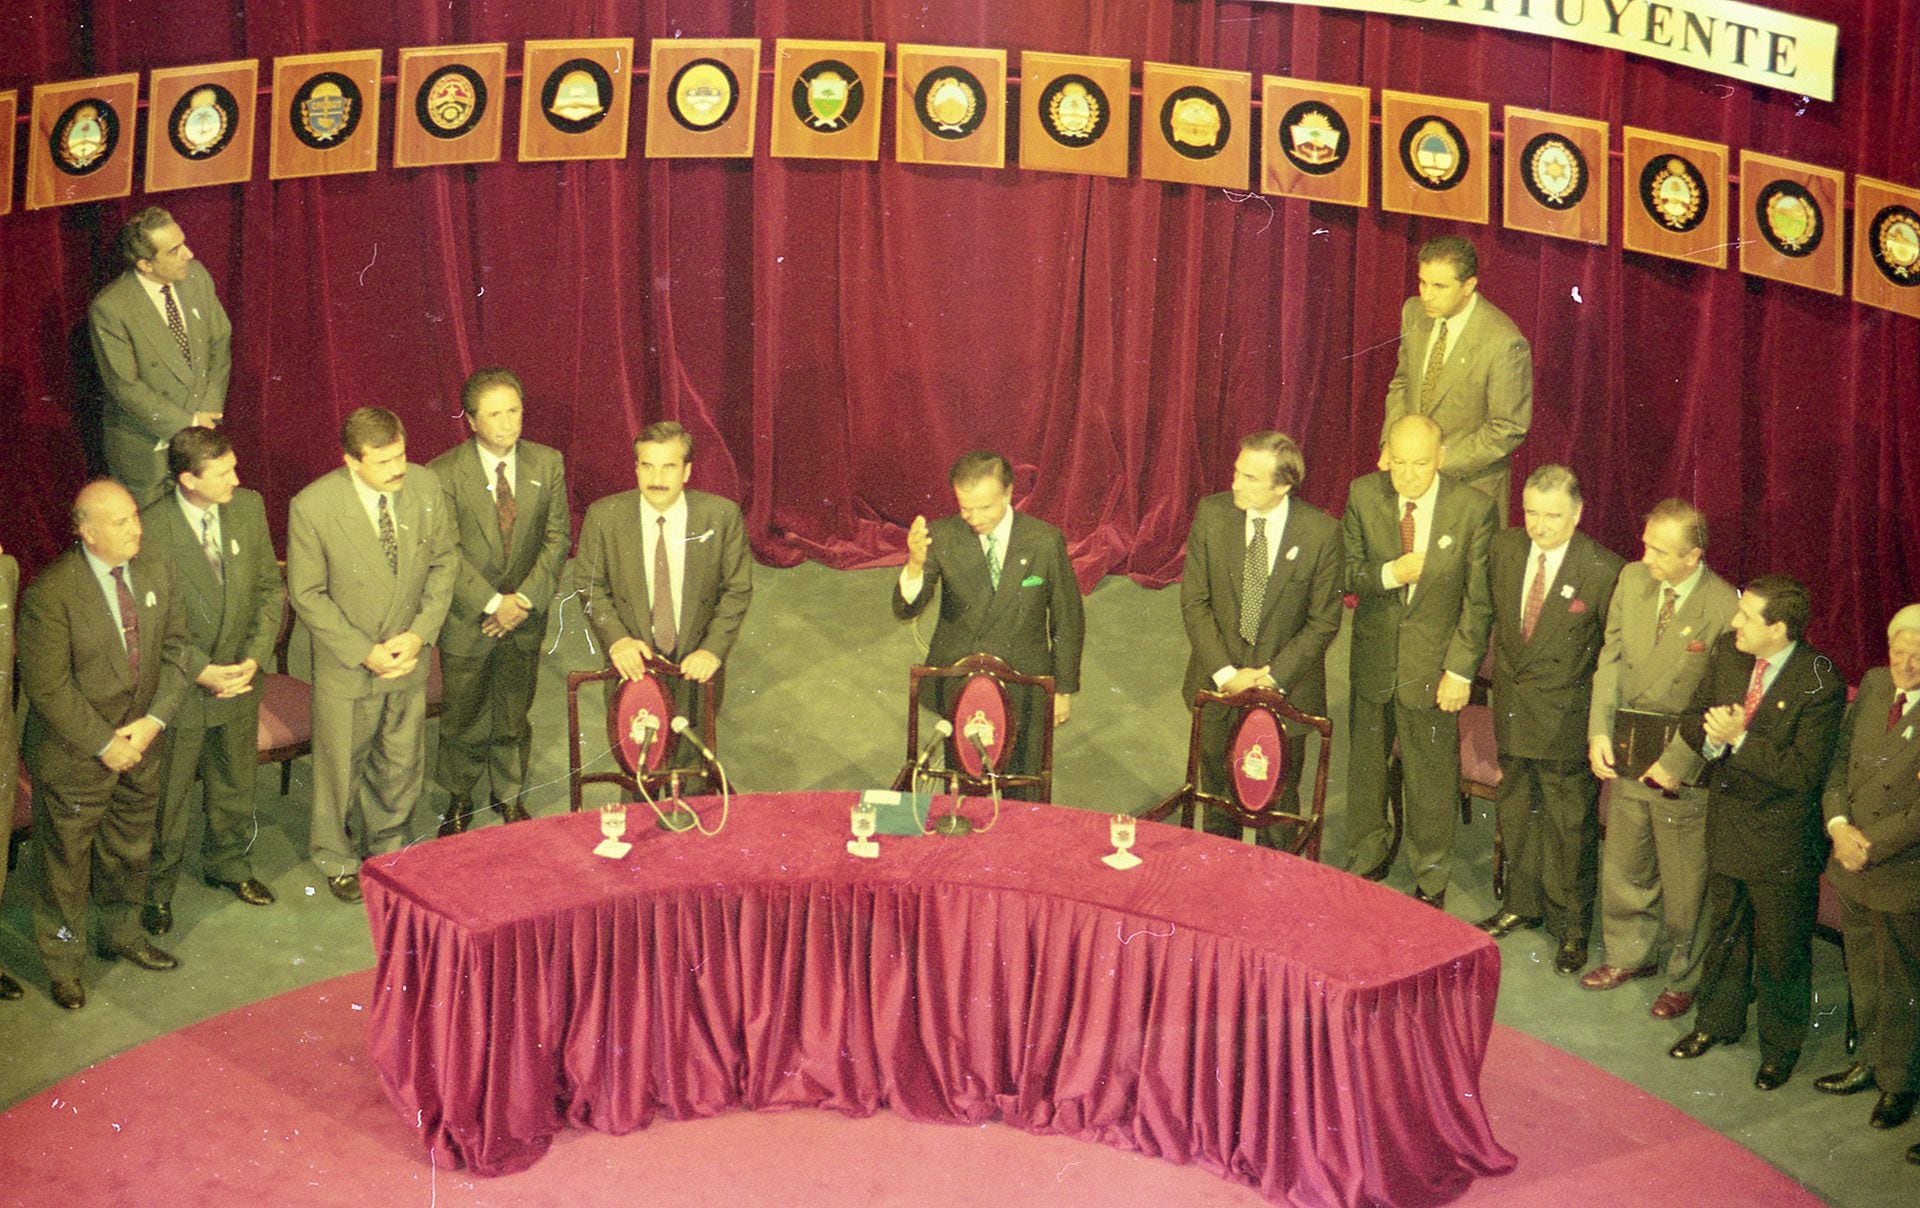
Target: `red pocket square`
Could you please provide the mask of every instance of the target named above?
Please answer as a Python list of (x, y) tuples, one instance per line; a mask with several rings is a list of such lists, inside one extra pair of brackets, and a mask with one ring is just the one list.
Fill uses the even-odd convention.
[(1686, 648), (1686, 653), (1703, 653), (1707, 649), (1705, 643), (1697, 639), (1689, 642)]
[(1569, 614), (1583, 614), (1589, 610), (1583, 599), (1576, 598), (1571, 601), (1568, 607)]

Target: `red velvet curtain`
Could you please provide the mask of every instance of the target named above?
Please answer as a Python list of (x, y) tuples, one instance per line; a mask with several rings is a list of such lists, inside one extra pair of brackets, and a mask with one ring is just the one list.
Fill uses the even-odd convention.
[[(0, 404), (13, 422), (0, 489), (0, 542), (34, 570), (65, 541), (65, 505), (84, 476), (86, 301), (115, 271), (109, 237), (128, 212), (152, 201), (173, 210), (219, 285), (236, 327), (229, 419), (246, 481), (266, 492), (277, 524), (295, 490), (337, 462), (337, 421), (354, 406), (378, 402), (402, 414), (418, 461), (462, 438), (456, 386), (479, 363), (511, 364), (530, 387), (529, 436), (561, 446), (571, 460), (576, 508), (631, 483), (629, 436), (651, 419), (677, 417), (696, 434), (695, 484), (742, 499), (762, 560), (860, 566), (898, 560), (912, 515), (950, 510), (945, 465), (965, 447), (993, 445), (1017, 463), (1020, 505), (1064, 527), (1084, 580), (1119, 572), (1156, 585), (1177, 577), (1193, 500), (1222, 487), (1240, 433), (1275, 425), (1302, 439), (1310, 469), (1303, 496), (1337, 511), (1350, 476), (1370, 469), (1416, 243), (1456, 229), (1479, 244), (1482, 288), (1534, 341), (1536, 420), (1518, 468), (1562, 459), (1583, 475), (1589, 532), (1634, 555), (1642, 514), (1668, 493), (1697, 499), (1713, 522), (1709, 561), (1733, 578), (1784, 570), (1814, 587), (1816, 640), (1853, 676), (1882, 657), (1885, 617), (1917, 594), (1920, 324), (1824, 294), (1620, 251), (1598, 248), (1503, 230), (1128, 179), (894, 164), (890, 82), (878, 164), (773, 160), (761, 142), (752, 161), (646, 161), (639, 78), (629, 159), (560, 165), (514, 162), (519, 89), (510, 84), (505, 159), (475, 168), (391, 169), (392, 92), (381, 112), (382, 166), (375, 174), (269, 183), (264, 128), (251, 183), (0, 217)], [(395, 1), (377, 6), (298, 0), (31, 0), (0, 10), (0, 89), (77, 77), (254, 56), (322, 51), (398, 47), (480, 41), (545, 37), (634, 35), (640, 64), (653, 36), (761, 36), (787, 36), (974, 45), (1032, 49), (1200, 64), (1488, 101), (1569, 113), (1623, 122), (1919, 185), (1912, 132), (1920, 127), (1920, 0), (1773, 0), (1773, 6), (1837, 23), (1842, 56), (1839, 101), (1830, 104), (1546, 39), (1250, 0), (764, 0)]]

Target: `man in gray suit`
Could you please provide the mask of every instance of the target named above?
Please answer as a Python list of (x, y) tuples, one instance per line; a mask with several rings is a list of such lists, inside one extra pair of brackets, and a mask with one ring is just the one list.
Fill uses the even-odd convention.
[(152, 206), (134, 215), (122, 229), (117, 243), (129, 267), (94, 299), (89, 311), (90, 339), (106, 393), (103, 417), (103, 445), (109, 473), (131, 491), (141, 507), (162, 495), (168, 483), (166, 449), (172, 434), (188, 426), (213, 427), (222, 420), (230, 374), (230, 325), (208, 272), (194, 258), (180, 227), (166, 211)]
[(1602, 848), (1600, 903), (1606, 961), (1580, 979), (1585, 989), (1607, 990), (1662, 971), (1652, 958), (1663, 924), (1670, 950), (1665, 963), (1666, 985), (1651, 1009), (1655, 1018), (1672, 1019), (1691, 1009), (1702, 971), (1703, 936), (1697, 934), (1706, 881), (1706, 790), (1695, 785), (1704, 763), (1676, 734), (1642, 778), (1619, 775), (1625, 752), (1614, 743), (1618, 710), (1675, 715), (1685, 710), (1707, 667), (1711, 646), (1728, 627), (1739, 601), (1734, 589), (1703, 563), (1708, 528), (1703, 515), (1685, 500), (1666, 499), (1649, 513), (1643, 533), (1644, 559), (1623, 569), (1608, 612), (1607, 632), (1594, 677), (1588, 727), (1590, 767), (1599, 779), (1612, 782), (1608, 827)]
[[(752, 594), (752, 561), (739, 508), (733, 501), (685, 487), (692, 474), (693, 441), (684, 428), (671, 420), (648, 425), (635, 442), (637, 489), (599, 499), (587, 509), (578, 549), (587, 590), (585, 613), (613, 667), (626, 679), (641, 678), (649, 656), (677, 662), (683, 679), (671, 683), (676, 709), (696, 723), (699, 690), (721, 691), (717, 677), (737, 638)], [(681, 744), (675, 759), (690, 760), (690, 745)]]
[(313, 734), (314, 792), (310, 855), (336, 898), (349, 903), (362, 900), (357, 873), (361, 858), (401, 847), (424, 784), (426, 686), (431, 658), (425, 648), (437, 638), (449, 607), (458, 560), (452, 520), (434, 471), (407, 463), (405, 431), (398, 417), (383, 408), (361, 407), (347, 417), (340, 432), (345, 465), (304, 488), (291, 503), (288, 531), (288, 586), (295, 611), (312, 636), (314, 649)]
[[(1294, 706), (1316, 716), (1326, 714), (1325, 655), (1341, 624), (1343, 571), (1339, 522), (1292, 494), (1306, 473), (1298, 444), (1278, 431), (1261, 431), (1243, 437), (1234, 466), (1231, 491), (1201, 498), (1188, 536), (1181, 588), (1181, 612), (1192, 650), (1183, 683), (1183, 703), (1190, 704), (1196, 692), (1238, 693), (1254, 686), (1283, 691)], [(1228, 720), (1224, 708), (1208, 705), (1202, 715), (1203, 772), (1212, 791), (1224, 789)], [(1288, 734), (1283, 791), (1274, 808), (1298, 813), (1298, 785), (1304, 760), (1304, 736)], [(1208, 814), (1205, 824), (1210, 832), (1237, 837), (1240, 828), (1230, 818)], [(1270, 827), (1257, 832), (1261, 843), (1279, 842)]]
[[(1868, 670), (1852, 703), (1823, 795), (1823, 813), (1833, 855), (1826, 869), (1842, 900), (1848, 980), (1862, 1043), (1859, 1059), (1851, 1068), (1816, 1079), (1815, 1089), (1830, 1094), (1850, 1094), (1877, 1086), (1881, 1093), (1868, 1121), (1876, 1128), (1895, 1128), (1912, 1114), (1920, 1084), (1920, 1014), (1913, 1007), (1920, 994), (1920, 603), (1899, 609), (1888, 626), (1889, 664)], [(1920, 1145), (1908, 1151), (1908, 1157), (1920, 1162)]]
[(1470, 242), (1456, 236), (1444, 236), (1426, 242), (1418, 252), (1418, 295), (1404, 303), (1397, 366), (1386, 395), (1380, 470), (1388, 469), (1386, 442), (1391, 427), (1403, 414), (1429, 415), (1440, 427), (1448, 452), (1445, 474), (1453, 480), (1474, 487), (1495, 499), (1500, 525), (1506, 525), (1509, 508), (1510, 458), (1530, 428), (1533, 391), (1531, 348), (1510, 318), (1477, 292), (1478, 254)]
[(443, 836), (466, 830), (472, 819), (474, 789), (485, 770), (490, 805), (508, 823), (529, 817), (522, 799), (531, 749), (529, 715), (536, 689), (540, 647), (571, 533), (563, 459), (557, 450), (522, 438), (523, 388), (512, 371), (491, 366), (472, 373), (462, 387), (462, 407), (474, 437), (428, 463), (439, 479), (457, 531), (459, 560), (450, 607), (439, 637), (443, 691), (436, 779), (450, 799), (438, 831)]
[(253, 875), (248, 853), (254, 836), (258, 701), (252, 690), (261, 665), (270, 658), (282, 614), (284, 594), (261, 495), (238, 486), (235, 454), (226, 436), (208, 428), (186, 427), (170, 440), (168, 460), (175, 487), (141, 511), (146, 550), (174, 567), (183, 598), (189, 637), (186, 673), (192, 681), (171, 724), (160, 807), (141, 925), (156, 937), (172, 930), (172, 901), (184, 855), (194, 780), (202, 782), (206, 822), (201, 873), (208, 886), (230, 890), (241, 902), (262, 907), (275, 901), (271, 890)]
[(1388, 470), (1354, 480), (1342, 522), (1347, 591), (1358, 597), (1352, 625), (1348, 815), (1349, 870), (1379, 881), (1389, 872), (1391, 837), (1387, 812), (1387, 759), (1397, 734), (1404, 773), (1405, 843), (1418, 899), (1442, 909), (1450, 876), (1450, 854), (1458, 822), (1459, 766), (1458, 720), (1485, 651), (1493, 614), (1488, 577), (1489, 547), (1496, 529), (1494, 504), (1488, 496), (1440, 475), (1448, 455), (1437, 423), (1425, 415), (1407, 415), (1388, 432)]
[(187, 630), (175, 575), (164, 558), (141, 554), (142, 526), (132, 496), (118, 483), (101, 480), (83, 487), (72, 506), (79, 543), (47, 567), (24, 592), (18, 630), (21, 676), (29, 708), (23, 740), (25, 762), (34, 780), (34, 844), (42, 873), (34, 927), (56, 1004), (71, 1011), (84, 1007), (83, 971), (90, 899), (100, 904), (100, 953), (155, 971), (174, 969), (178, 960), (149, 943), (136, 918), (145, 890), (164, 760), (164, 728), (186, 693)]
[[(14, 605), (17, 599), (18, 565), (14, 558), (0, 551), (0, 811), (10, 818), (17, 790), (18, 738), (14, 708)], [(0, 967), (0, 1001), (17, 1000), (23, 996), (23, 987)], [(4, 853), (0, 853), (0, 900), (4, 899), (7, 870)]]

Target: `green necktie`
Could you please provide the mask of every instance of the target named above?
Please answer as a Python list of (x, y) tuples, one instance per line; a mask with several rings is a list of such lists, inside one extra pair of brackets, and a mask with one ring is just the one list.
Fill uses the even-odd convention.
[(1001, 575), (1001, 560), (997, 548), (997, 540), (995, 534), (989, 533), (986, 538), (987, 544), (987, 560), (991, 587), (997, 592)]

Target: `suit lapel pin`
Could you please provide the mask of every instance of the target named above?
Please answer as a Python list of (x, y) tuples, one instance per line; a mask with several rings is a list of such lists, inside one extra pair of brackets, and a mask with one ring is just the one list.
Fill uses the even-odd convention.
[(1560, 593), (1563, 599), (1573, 599), (1575, 592), (1574, 584), (1569, 583), (1562, 586)]
[(150, 590), (145, 595), (144, 603), (146, 607), (151, 608), (156, 606), (156, 597), (154, 592)]
[(1693, 627), (1689, 625), (1682, 628), (1680, 632), (1682, 637), (1687, 637), (1691, 635), (1693, 631)]
[(1914, 729), (1912, 725), (1908, 725), (1904, 730), (1902, 734), (1903, 740), (1910, 741), (1914, 738)]
[(1299, 552), (1299, 547), (1296, 545), (1289, 548), (1285, 556), (1286, 560), (1291, 562), (1297, 559)]
[(1440, 539), (1438, 544), (1440, 549), (1449, 549), (1453, 543), (1452, 534), (1443, 534)]
[(230, 538), (229, 547), (230, 545), (230, 554), (236, 556), (240, 554), (240, 548), (236, 539)]
[(1786, 706), (1786, 702), (1784, 700), (1776, 701), (1776, 708), (1780, 710), (1784, 710)]
[(543, 485), (540, 480), (535, 480), (529, 479), (528, 481), (530, 486), (539, 487)]

